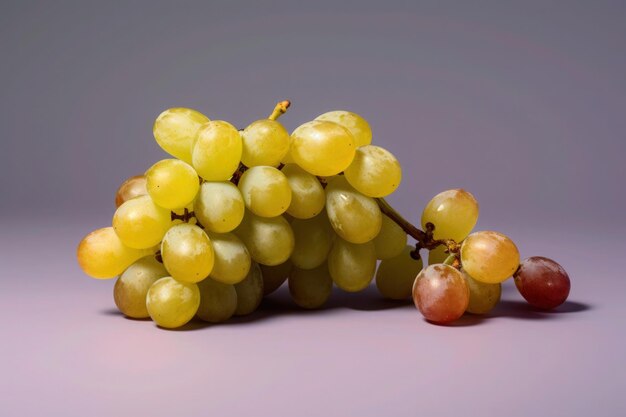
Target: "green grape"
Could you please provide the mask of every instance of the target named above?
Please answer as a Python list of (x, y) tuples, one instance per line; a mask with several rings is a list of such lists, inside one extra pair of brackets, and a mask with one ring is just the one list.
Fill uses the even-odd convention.
[(144, 195), (148, 194), (146, 186), (146, 180), (145, 175), (138, 175), (130, 177), (123, 182), (118, 189), (116, 193), (115, 202), (117, 208), (126, 201)]
[(295, 218), (306, 219), (314, 217), (320, 213), (323, 209), (326, 201), (326, 196), (323, 188), (320, 182), (314, 175), (310, 174), (295, 164), (290, 163), (284, 166), (281, 171), (286, 177), (292, 192), (291, 202), (286, 212)]
[(148, 312), (153, 321), (158, 325), (165, 328), (176, 328), (182, 326), (191, 320), (196, 313), (200, 304), (200, 292), (197, 284), (180, 282), (170, 277), (159, 278), (148, 290), (146, 300), (146, 304)]
[(197, 226), (184, 223), (171, 227), (164, 237), (161, 246), (161, 255), (166, 269), (174, 279), (184, 282), (195, 283), (205, 279), (212, 271), (214, 264), (214, 252), (212, 244), (208, 236), (202, 229)]
[(300, 126), (292, 133), (290, 150), (291, 156), (298, 165), (308, 172), (314, 175), (327, 176), (335, 175), (345, 170), (353, 160), (355, 153), (355, 144), (351, 133), (339, 124), (325, 121), (310, 121)]
[(232, 317), (237, 307), (237, 294), (234, 286), (230, 284), (226, 284), (207, 278), (197, 284), (200, 292), (200, 303), (196, 314), (202, 320), (213, 323), (217, 323), (225, 321)]
[(352, 163), (344, 171), (346, 179), (356, 190), (369, 197), (384, 197), (392, 193), (399, 186), (402, 176), (401, 166), (395, 156), (388, 151), (380, 147), (372, 145), (367, 145), (357, 149)]
[(171, 225), (171, 215), (169, 210), (160, 207), (155, 204), (150, 197), (146, 195), (129, 200), (122, 204), (116, 211), (113, 217), (112, 224), (115, 231), (122, 242), (127, 246), (140, 249), (153, 247), (159, 243)]
[(193, 201), (199, 189), (199, 180), (196, 171), (188, 164), (182, 161), (173, 159), (166, 159), (158, 162), (146, 171), (146, 185), (149, 195), (155, 203), (164, 208), (173, 209), (184, 207)]
[(468, 286), (461, 272), (452, 266), (441, 264), (431, 265), (421, 271), (416, 278), (413, 288), (413, 298), (415, 305), (427, 320), (434, 323), (445, 324), (453, 321), (461, 317), (466, 310), (469, 302), (469, 291)]
[(469, 288), (469, 303), (466, 311), (473, 314), (486, 314), (494, 308), (500, 300), (501, 294), (501, 284), (499, 283), (494, 284), (484, 283), (476, 280), (469, 276), (466, 272), (462, 271)]
[(322, 213), (314, 218), (305, 220), (301, 219), (295, 219), (291, 224), (294, 235), (295, 243), (294, 249), (290, 259), (297, 268), (304, 269), (312, 269), (317, 267), (326, 261), (329, 252), (331, 248), (334, 235), (332, 228), (325, 213)]
[(406, 244), (400, 254), (382, 261), (379, 266), (376, 275), (376, 284), (380, 293), (386, 298), (397, 300), (407, 299), (411, 297), (413, 284), (416, 277), (423, 267), (423, 263), (422, 259), (416, 260), (411, 257), (411, 252), (416, 248)]
[(347, 111), (338, 110), (336, 111), (330, 111), (319, 116), (314, 120), (318, 120), (334, 122), (341, 125), (347, 129), (352, 133), (356, 147), (358, 147), (371, 144), (372, 138), (372, 132), (368, 122), (362, 117), (355, 113)]
[(380, 231), (373, 241), (376, 249), (377, 258), (382, 260), (392, 258), (402, 253), (407, 243), (407, 235), (405, 231), (387, 216), (383, 214), (382, 217), (382, 222)]
[(130, 266), (120, 275), (115, 284), (114, 289), (114, 301), (119, 310), (128, 317), (135, 318), (147, 318), (149, 315), (146, 305), (146, 297), (149, 289), (156, 280), (168, 276), (168, 274), (163, 264), (157, 261), (153, 255), (149, 255), (138, 260)]
[(240, 316), (250, 314), (256, 310), (260, 304), (263, 297), (263, 282), (261, 269), (257, 263), (253, 263), (248, 274), (244, 280), (234, 285), (237, 296), (237, 307), (234, 315)]
[(367, 197), (355, 190), (346, 180), (343, 176), (339, 176), (332, 179), (326, 188), (326, 194), (327, 198), (326, 205), (329, 220), (336, 233), (343, 239), (353, 243), (364, 243), (370, 241), (376, 237), (380, 231), (382, 224), (382, 214), (377, 203), (373, 198)]
[(281, 171), (275, 168), (267, 166), (255, 166), (245, 171), (241, 177), (238, 184), (239, 189), (243, 197), (246, 207), (256, 215), (264, 217), (275, 217), (280, 215), (286, 211), (291, 202), (291, 190), (286, 177)]
[(268, 295), (277, 290), (288, 278), (293, 268), (293, 264), (289, 259), (287, 261), (281, 264), (273, 266), (260, 265), (262, 272), (264, 296)]
[(450, 239), (460, 242), (469, 234), (476, 224), (479, 213), (479, 207), (477, 202), (472, 194), (462, 189), (452, 189), (440, 193), (431, 199), (424, 209), (422, 216), (421, 222), (424, 229), (426, 228), (426, 223), (431, 223), (435, 226), (434, 233), (434, 239)]
[(208, 230), (217, 233), (226, 233), (235, 229), (241, 222), (243, 218), (245, 210), (245, 206), (243, 198), (238, 188), (230, 182), (204, 182), (201, 186), (193, 207), (195, 215), (202, 225)]
[(192, 145), (198, 131), (202, 125), (210, 121), (206, 116), (195, 110), (186, 108), (171, 108), (161, 113), (156, 120), (153, 127), (153, 133), (156, 140), (161, 148), (171, 155), (190, 164)]
[(286, 155), (289, 149), (290, 138), (289, 134), (282, 124), (277, 121), (268, 119), (263, 119), (254, 122), (244, 129), (242, 133), (243, 149), (241, 159), (242, 163), (248, 167), (261, 166), (277, 166)]
[(105, 227), (94, 231), (90, 233), (82, 239), (77, 248), (77, 258), (79, 265), (85, 274), (93, 278), (102, 279), (114, 278), (119, 275), (128, 267), (137, 260), (145, 256), (155, 253), (156, 248), (138, 249), (131, 248), (123, 244), (112, 227)]
[(288, 281), (289, 290), (292, 298), (297, 305), (303, 308), (312, 309), (318, 308), (325, 304), (331, 295), (333, 282), (328, 270), (328, 264), (325, 262), (314, 269), (303, 269), (295, 268), (291, 274)]
[(446, 252), (447, 248), (444, 244), (436, 247), (428, 252), (428, 265), (439, 264), (444, 263), (450, 254)]
[(247, 210), (241, 225), (234, 232), (245, 244), (248, 249), (253, 260), (264, 265), (277, 265), (283, 263), (291, 256), (294, 246), (294, 237), (292, 229), (289, 223), (281, 216), (270, 218), (260, 217)]
[(364, 244), (355, 244), (336, 237), (332, 248), (328, 256), (328, 266), (330, 274), (335, 284), (344, 291), (355, 292), (365, 289), (370, 283), (374, 275), (376, 267), (376, 254), (373, 242), (368, 242)]
[(210, 278), (225, 284), (234, 284), (240, 282), (245, 278), (249, 271), (251, 263), (251, 258), (247, 248), (241, 240), (233, 233), (217, 234), (209, 232), (208, 234), (212, 244), (214, 252), (215, 260), (213, 268), (210, 274)]
[(227, 122), (223, 121), (211, 121), (200, 128), (192, 149), (192, 158), (193, 166), (201, 177), (207, 181), (225, 181), (229, 179), (237, 169), (241, 160), (242, 150), (242, 140), (240, 134), (234, 126)]
[(460, 253), (462, 266), (466, 273), (476, 280), (481, 282), (493, 284), (501, 282), (512, 276), (519, 266), (520, 260), (519, 252), (516, 246), (511, 239), (500, 233), (492, 231), (482, 231), (470, 234), (462, 243)]

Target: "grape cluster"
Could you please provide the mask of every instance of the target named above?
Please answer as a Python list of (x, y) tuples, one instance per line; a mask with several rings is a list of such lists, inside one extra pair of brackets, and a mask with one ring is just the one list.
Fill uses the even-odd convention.
[[(551, 309), (565, 301), (569, 292), (569, 277), (559, 265), (546, 258), (529, 258), (520, 265), (518, 249), (508, 237), (496, 232), (472, 232), (478, 217), (478, 204), (471, 194), (463, 190), (447, 190), (431, 200), (422, 214), (423, 231), (410, 224), (383, 199), (397, 189), (403, 176), (399, 162), (389, 151), (371, 144), (373, 134), (366, 120), (351, 111), (331, 111), (297, 127), (290, 135), (277, 118), (286, 111), (289, 101), (279, 103), (270, 117), (253, 122), (241, 131), (226, 121), (211, 120), (193, 109), (171, 108), (158, 115), (152, 131), (159, 146), (174, 158), (158, 161), (143, 174), (126, 179), (117, 191), (112, 226), (96, 230), (81, 240), (77, 251), (78, 263), (86, 274), (95, 278), (118, 278), (114, 287), (114, 301), (121, 312), (130, 318), (150, 318), (163, 328), (177, 328), (195, 318), (214, 323), (255, 312), (264, 297), (287, 282), (294, 303), (308, 310), (324, 306), (335, 286), (350, 293), (366, 289), (376, 275), (376, 286), (384, 297), (399, 300), (411, 298), (428, 321), (439, 323), (451, 322), (467, 312), (484, 315), (500, 300), (500, 283), (513, 275), (519, 291), (534, 306)], [(418, 250), (429, 250), (429, 266), (424, 269)], [(407, 234), (418, 241), (413, 245), (407, 244)]]

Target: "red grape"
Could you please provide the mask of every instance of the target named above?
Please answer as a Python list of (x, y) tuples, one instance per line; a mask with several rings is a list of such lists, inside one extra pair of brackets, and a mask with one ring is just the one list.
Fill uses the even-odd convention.
[(436, 264), (427, 267), (418, 274), (413, 287), (413, 299), (416, 306), (428, 321), (442, 324), (451, 322), (461, 317), (467, 308), (469, 301), (469, 291), (468, 286), (461, 272), (450, 265)]
[(519, 268), (514, 275), (514, 280), (517, 288), (521, 294), (532, 306), (543, 309), (552, 309), (564, 303), (568, 296), (570, 291), (570, 280), (565, 270), (556, 262), (548, 258), (536, 256), (525, 259), (521, 264)]

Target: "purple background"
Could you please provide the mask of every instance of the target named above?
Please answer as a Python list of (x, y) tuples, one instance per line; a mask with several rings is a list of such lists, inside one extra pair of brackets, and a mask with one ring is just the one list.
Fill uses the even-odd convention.
[[(520, 415), (624, 415), (626, 287), (622, 273), (625, 193), (626, 119), (626, 3), (619, 1), (342, 2), (319, 0), (312, 2), (64, 2), (4, 1), (0, 6), (0, 242), (1, 274), (0, 416), (51, 415), (285, 415), (310, 416)], [(166, 107), (187, 106), (241, 127), (270, 113), (276, 100), (290, 98), (294, 105), (281, 120), (289, 130), (327, 110), (348, 108), (371, 121), (375, 142), (395, 152), (404, 167), (403, 183), (389, 200), (410, 219), (418, 222), (422, 207), (437, 191), (460, 186), (473, 192), (482, 206), (478, 229), (496, 229), (513, 237), (524, 256), (543, 255), (556, 259), (569, 271), (574, 286), (568, 303), (552, 314), (528, 309), (508, 281), (501, 306), (487, 318), (466, 317), (455, 327), (428, 326), (411, 305), (382, 302), (374, 290), (355, 295), (336, 291), (327, 310), (303, 313), (293, 307), (283, 287), (256, 315), (219, 326), (188, 325), (185, 331), (161, 331), (150, 322), (125, 320), (115, 312), (111, 294), (113, 282), (89, 280), (76, 265), (74, 248), (85, 233), (110, 223), (118, 183), (165, 156), (151, 136), (152, 120)]]

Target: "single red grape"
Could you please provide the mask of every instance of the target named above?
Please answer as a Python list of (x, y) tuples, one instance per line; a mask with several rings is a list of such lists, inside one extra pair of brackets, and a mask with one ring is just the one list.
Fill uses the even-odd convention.
[(469, 291), (468, 286), (461, 272), (453, 267), (448, 265), (440, 264), (435, 264), (429, 266), (418, 274), (413, 287), (413, 299), (416, 306), (424, 316), (428, 320), (434, 323), (442, 324), (451, 322), (461, 317), (467, 308), (469, 301)]
[(514, 275), (514, 280), (517, 288), (521, 294), (532, 306), (543, 309), (552, 309), (564, 303), (568, 296), (570, 291), (570, 280), (565, 270), (556, 262), (548, 258), (536, 256), (524, 260)]

